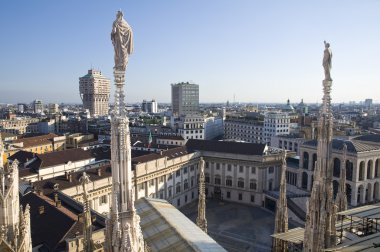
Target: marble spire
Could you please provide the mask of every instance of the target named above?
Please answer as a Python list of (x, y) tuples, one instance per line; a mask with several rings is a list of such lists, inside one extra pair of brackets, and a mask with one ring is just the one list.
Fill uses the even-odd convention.
[(205, 192), (205, 175), (204, 170), (205, 162), (201, 156), (199, 164), (199, 193), (198, 212), (198, 216), (196, 220), (196, 223), (198, 227), (202, 229), (206, 234), (207, 232), (207, 225), (206, 212), (206, 208), (205, 197), (206, 199)]
[(91, 182), (88, 175), (84, 172), (83, 173), (83, 174), (79, 181), (80, 181), (82, 185), (83, 195), (83, 236), (84, 248), (84, 252), (92, 252), (94, 249), (94, 245), (92, 237), (92, 226), (91, 211), (89, 197), (87, 188), (87, 184)]
[(343, 146), (343, 159), (340, 172), (340, 176), (339, 183), (338, 192), (336, 198), (335, 203), (337, 206), (337, 210), (338, 212), (342, 211), (347, 210), (347, 204), (346, 185), (346, 170), (347, 150), (347, 146), (345, 143)]
[(1, 137), (1, 132), (0, 135), (0, 206), (0, 249), (11, 249), (8, 251), (21, 252), (27, 252), (32, 251), (31, 231), (30, 222), (30, 208), (27, 204), (24, 210), (22, 205), (20, 205), (19, 198), (19, 182), (18, 161), (14, 160), (11, 164), (9, 163), (3, 165), (4, 146)]
[(144, 242), (140, 226), (140, 219), (136, 212), (134, 204), (134, 191), (132, 183), (131, 148), (129, 122), (125, 109), (124, 95), (125, 71), (127, 67), (129, 55), (133, 52), (133, 40), (132, 29), (124, 19), (122, 11), (117, 11), (117, 17), (112, 26), (111, 40), (114, 46), (115, 54), (114, 79), (116, 88), (114, 109), (111, 116), (111, 156), (112, 178), (112, 198), (110, 215), (106, 222), (106, 240), (107, 251), (112, 252), (140, 252), (145, 250), (144, 246)]
[(316, 252), (335, 245), (336, 241), (336, 231), (335, 227), (336, 217), (336, 206), (333, 199), (332, 174), (332, 145), (333, 123), (333, 117), (331, 105), (331, 96), (330, 96), (332, 81), (330, 73), (331, 65), (331, 59), (332, 55), (329, 44), (325, 42), (324, 60), (325, 78), (323, 81), (323, 101), (318, 122), (318, 133), (317, 160), (314, 172), (314, 180), (312, 188), (311, 195), (307, 204), (307, 213), (305, 227), (304, 242), (303, 247), (305, 252)]
[[(286, 170), (287, 166), (286, 161), (286, 150), (284, 150), (282, 160), (281, 177), (280, 181), (279, 198), (277, 201), (276, 207), (275, 228), (274, 233), (280, 233), (287, 232), (288, 230), (288, 210), (287, 206), (286, 185)], [(278, 252), (284, 252), (288, 251), (287, 242), (276, 239), (274, 239), (273, 244), (273, 251)]]

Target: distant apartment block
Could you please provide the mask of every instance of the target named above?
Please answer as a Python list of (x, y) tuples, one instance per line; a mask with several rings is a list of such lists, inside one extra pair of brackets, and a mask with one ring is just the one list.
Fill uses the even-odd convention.
[(142, 111), (148, 113), (157, 113), (158, 111), (158, 106), (157, 102), (153, 99), (150, 101), (143, 100), (142, 105)]
[(195, 84), (190, 84), (189, 82), (183, 83), (184, 82), (180, 83), (171, 85), (172, 91), (172, 105), (173, 115), (178, 116), (199, 113), (199, 85)]
[(84, 76), (79, 78), (79, 86), (80, 96), (83, 102), (83, 108), (89, 110), (91, 116), (99, 116), (108, 115), (109, 106), (110, 90), (110, 80), (104, 76), (103, 76), (101, 72), (93, 69), (88, 70), (88, 74)]
[(34, 100), (32, 104), (33, 109), (34, 113), (43, 113), (44, 108), (43, 105), (42, 101), (40, 100)]

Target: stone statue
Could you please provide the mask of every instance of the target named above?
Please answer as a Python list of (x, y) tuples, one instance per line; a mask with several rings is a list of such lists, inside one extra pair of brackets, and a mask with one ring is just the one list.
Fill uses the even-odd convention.
[(111, 39), (114, 47), (115, 53), (114, 57), (115, 63), (114, 70), (125, 71), (128, 63), (128, 56), (133, 53), (133, 35), (132, 30), (128, 23), (124, 20), (122, 11), (117, 11), (117, 17), (113, 24), (111, 35)]
[(323, 60), (323, 64), (325, 76), (325, 80), (327, 80), (332, 81), (331, 77), (330, 72), (332, 65), (332, 53), (330, 48), (330, 44), (325, 41), (324, 40), (325, 47)]

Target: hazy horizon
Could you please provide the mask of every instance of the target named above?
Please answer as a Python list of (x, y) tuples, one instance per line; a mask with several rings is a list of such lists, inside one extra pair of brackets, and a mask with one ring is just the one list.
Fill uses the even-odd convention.
[[(90, 68), (98, 69), (112, 81), (113, 51), (110, 34), (117, 9), (123, 10), (125, 19), (133, 27), (135, 51), (130, 58), (126, 76), (126, 103), (134, 103), (153, 98), (160, 102), (170, 103), (170, 83), (189, 81), (200, 85), (200, 102), (205, 103), (223, 103), (235, 100), (240, 102), (263, 103), (285, 103), (288, 97), (292, 104), (299, 103), (303, 98), (305, 103), (321, 103), (323, 71), (321, 64), (323, 55), (323, 40), (330, 42), (333, 55), (332, 77), (333, 81), (332, 98), (334, 103), (357, 101), (372, 98), (375, 103), (380, 103), (380, 71), (380, 35), (375, 32), (380, 21), (380, 1), (346, 1), (342, 3), (326, 1), (311, 2), (297, 1), (278, 1), (264, 2), (245, 0), (234, 2), (225, 0), (180, 2), (164, 1), (155, 2), (151, 1), (125, 2), (117, 1), (75, 1), (55, 2), (43, 0), (37, 2), (23, 1), (6, 1), (0, 10), (0, 31), (4, 36), (0, 50), (1, 57), (0, 64), (0, 103), (30, 102), (37, 98), (46, 103), (80, 103), (78, 78), (85, 75)], [(114, 95), (111, 88), (111, 102)]]

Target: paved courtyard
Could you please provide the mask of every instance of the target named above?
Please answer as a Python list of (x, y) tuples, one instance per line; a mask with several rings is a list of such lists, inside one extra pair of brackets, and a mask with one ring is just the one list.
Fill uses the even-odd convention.
[[(207, 199), (206, 206), (207, 207), (206, 212), (208, 224), (208, 234), (227, 250), (231, 252), (255, 251), (256, 252), (270, 252), (271, 250), (272, 240), (270, 236), (273, 232), (274, 228), (274, 214), (261, 208), (247, 205), (229, 202), (222, 202), (215, 200)], [(195, 201), (180, 210), (189, 218), (195, 222), (197, 215), (197, 201)], [(290, 223), (290, 228), (295, 226)]]

